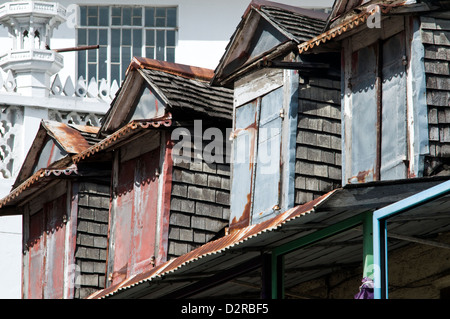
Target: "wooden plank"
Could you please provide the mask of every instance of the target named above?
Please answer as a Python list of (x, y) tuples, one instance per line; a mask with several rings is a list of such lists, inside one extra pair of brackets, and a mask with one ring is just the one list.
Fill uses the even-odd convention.
[(132, 218), (131, 243), (132, 247), (129, 258), (130, 271), (129, 275), (133, 275), (141, 272), (147, 271), (154, 267), (155, 263), (155, 252), (156, 230), (157, 217), (158, 195), (158, 183), (160, 152), (159, 148), (140, 156), (138, 162), (135, 173), (135, 197), (134, 208)]
[(235, 89), (234, 93), (235, 99), (234, 103), (235, 107), (242, 105), (282, 86), (283, 84), (283, 71), (278, 69), (262, 69), (257, 71), (256, 71), (249, 75), (242, 78), (235, 83)]
[(65, 194), (44, 205), (44, 214), (46, 214), (46, 234), (45, 271), (43, 293), (43, 298), (48, 299), (61, 299), (64, 295), (64, 275), (65, 255), (66, 251), (65, 246), (65, 241), (66, 225), (63, 220), (63, 215), (67, 213), (66, 199), (68, 195)]
[(151, 151), (155, 149), (159, 146), (160, 142), (160, 131), (153, 131), (149, 132), (143, 136), (139, 135), (140, 138), (135, 139), (130, 143), (128, 143), (122, 146), (120, 154), (120, 162), (124, 162), (133, 158), (135, 158), (141, 155)]

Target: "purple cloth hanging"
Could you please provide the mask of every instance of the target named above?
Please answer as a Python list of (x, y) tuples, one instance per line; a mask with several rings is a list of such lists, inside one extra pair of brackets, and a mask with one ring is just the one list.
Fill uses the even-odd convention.
[(374, 285), (373, 280), (367, 277), (364, 277), (362, 280), (362, 284), (359, 288), (359, 292), (354, 296), (354, 299), (373, 299), (374, 297)]

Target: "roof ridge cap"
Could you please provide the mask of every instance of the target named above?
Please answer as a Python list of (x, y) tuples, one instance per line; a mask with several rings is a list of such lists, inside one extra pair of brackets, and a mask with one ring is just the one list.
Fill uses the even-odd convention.
[(206, 68), (199, 67), (177, 63), (164, 61), (141, 57), (133, 57), (132, 61), (127, 72), (132, 68), (137, 69), (147, 69), (166, 72), (175, 75), (180, 76), (191, 79), (204, 81), (209, 82), (213, 78), (214, 74), (214, 70)]

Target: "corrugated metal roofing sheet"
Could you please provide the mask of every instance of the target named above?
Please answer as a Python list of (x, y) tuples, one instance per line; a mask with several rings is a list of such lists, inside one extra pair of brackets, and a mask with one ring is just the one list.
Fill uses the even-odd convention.
[(176, 63), (164, 61), (156, 60), (148, 58), (140, 57), (133, 57), (127, 72), (131, 69), (145, 69), (161, 71), (167, 73), (195, 80), (209, 82), (214, 75), (214, 71), (209, 69)]
[(81, 152), (90, 147), (90, 145), (86, 139), (82, 136), (81, 132), (96, 134), (100, 128), (94, 127), (78, 125), (72, 127), (64, 123), (53, 121), (42, 121), (42, 125), (49, 133), (63, 148), (67, 153), (76, 154)]
[(89, 299), (94, 299), (106, 297), (113, 295), (119, 291), (132, 287), (176, 271), (186, 265), (211, 255), (215, 255), (229, 249), (263, 233), (272, 231), (289, 221), (309, 213), (313, 212), (315, 208), (332, 195), (336, 191), (332, 191), (304, 205), (293, 208), (269, 220), (237, 230), (228, 235), (214, 241), (208, 243), (186, 254), (174, 259), (168, 261), (149, 271), (132, 277), (116, 285), (97, 292), (90, 296)]
[[(17, 187), (35, 172), (34, 170), (37, 160), (41, 154), (45, 142), (50, 137), (68, 154), (77, 154), (89, 148), (97, 140), (93, 137), (98, 133), (99, 128), (95, 127), (62, 123), (48, 120), (42, 120), (38, 131), (26, 156), (13, 186), (13, 189)], [(70, 160), (60, 164), (64, 167)], [(52, 162), (52, 168), (61, 168), (61, 166), (54, 167)]]
[(42, 188), (49, 180), (48, 178), (52, 178), (52, 177), (76, 175), (78, 172), (76, 165), (73, 164), (67, 167), (54, 169), (41, 169), (31, 176), (21, 184), (9, 193), (7, 196), (0, 200), (0, 209), (8, 205), (13, 205), (22, 200), (24, 196), (28, 195), (29, 191)]
[[(135, 294), (139, 296), (149, 294), (160, 297), (186, 285), (183, 281), (177, 285), (170, 279), (183, 277), (188, 279), (190, 274), (204, 271), (219, 272), (249, 260), (260, 254), (262, 249), (270, 249), (299, 238), (314, 231), (314, 226), (329, 225), (377, 208), (385, 206), (421, 191), (448, 179), (448, 177), (437, 177), (435, 178), (420, 178), (397, 181), (385, 181), (354, 185), (334, 190), (308, 203), (293, 208), (269, 220), (237, 230), (228, 235), (206, 244), (184, 255), (166, 262), (147, 272), (141, 273), (118, 284), (99, 291), (91, 295), (90, 299), (127, 296)], [(155, 282), (154, 286), (149, 284)]]

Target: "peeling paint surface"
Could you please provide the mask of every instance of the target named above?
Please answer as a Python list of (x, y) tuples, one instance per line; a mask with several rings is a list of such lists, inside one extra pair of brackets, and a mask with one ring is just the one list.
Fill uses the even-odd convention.
[(50, 202), (46, 203), (42, 209), (30, 217), (30, 221), (29, 238), (27, 242), (26, 256), (29, 267), (23, 270), (28, 272), (24, 274), (24, 287), (26, 288), (25, 297), (29, 299), (54, 299), (63, 298), (64, 288), (64, 264), (66, 250), (65, 249), (65, 224), (63, 221), (63, 216), (66, 212), (66, 193)]
[(140, 272), (153, 268), (155, 259), (155, 246), (157, 215), (158, 191), (158, 176), (160, 152), (160, 147), (133, 159), (120, 163), (115, 197), (111, 211), (113, 222), (111, 229), (113, 239), (110, 248), (110, 256), (113, 260), (112, 272), (109, 276), (113, 285), (118, 283)]
[(233, 144), (233, 158), (232, 165), (233, 175), (231, 183), (231, 196), (230, 201), (231, 205), (230, 214), (230, 229), (248, 226), (250, 221), (251, 207), (251, 196), (253, 183), (255, 148), (257, 129), (258, 103), (256, 99), (254, 101), (239, 107), (236, 109), (235, 138)]

